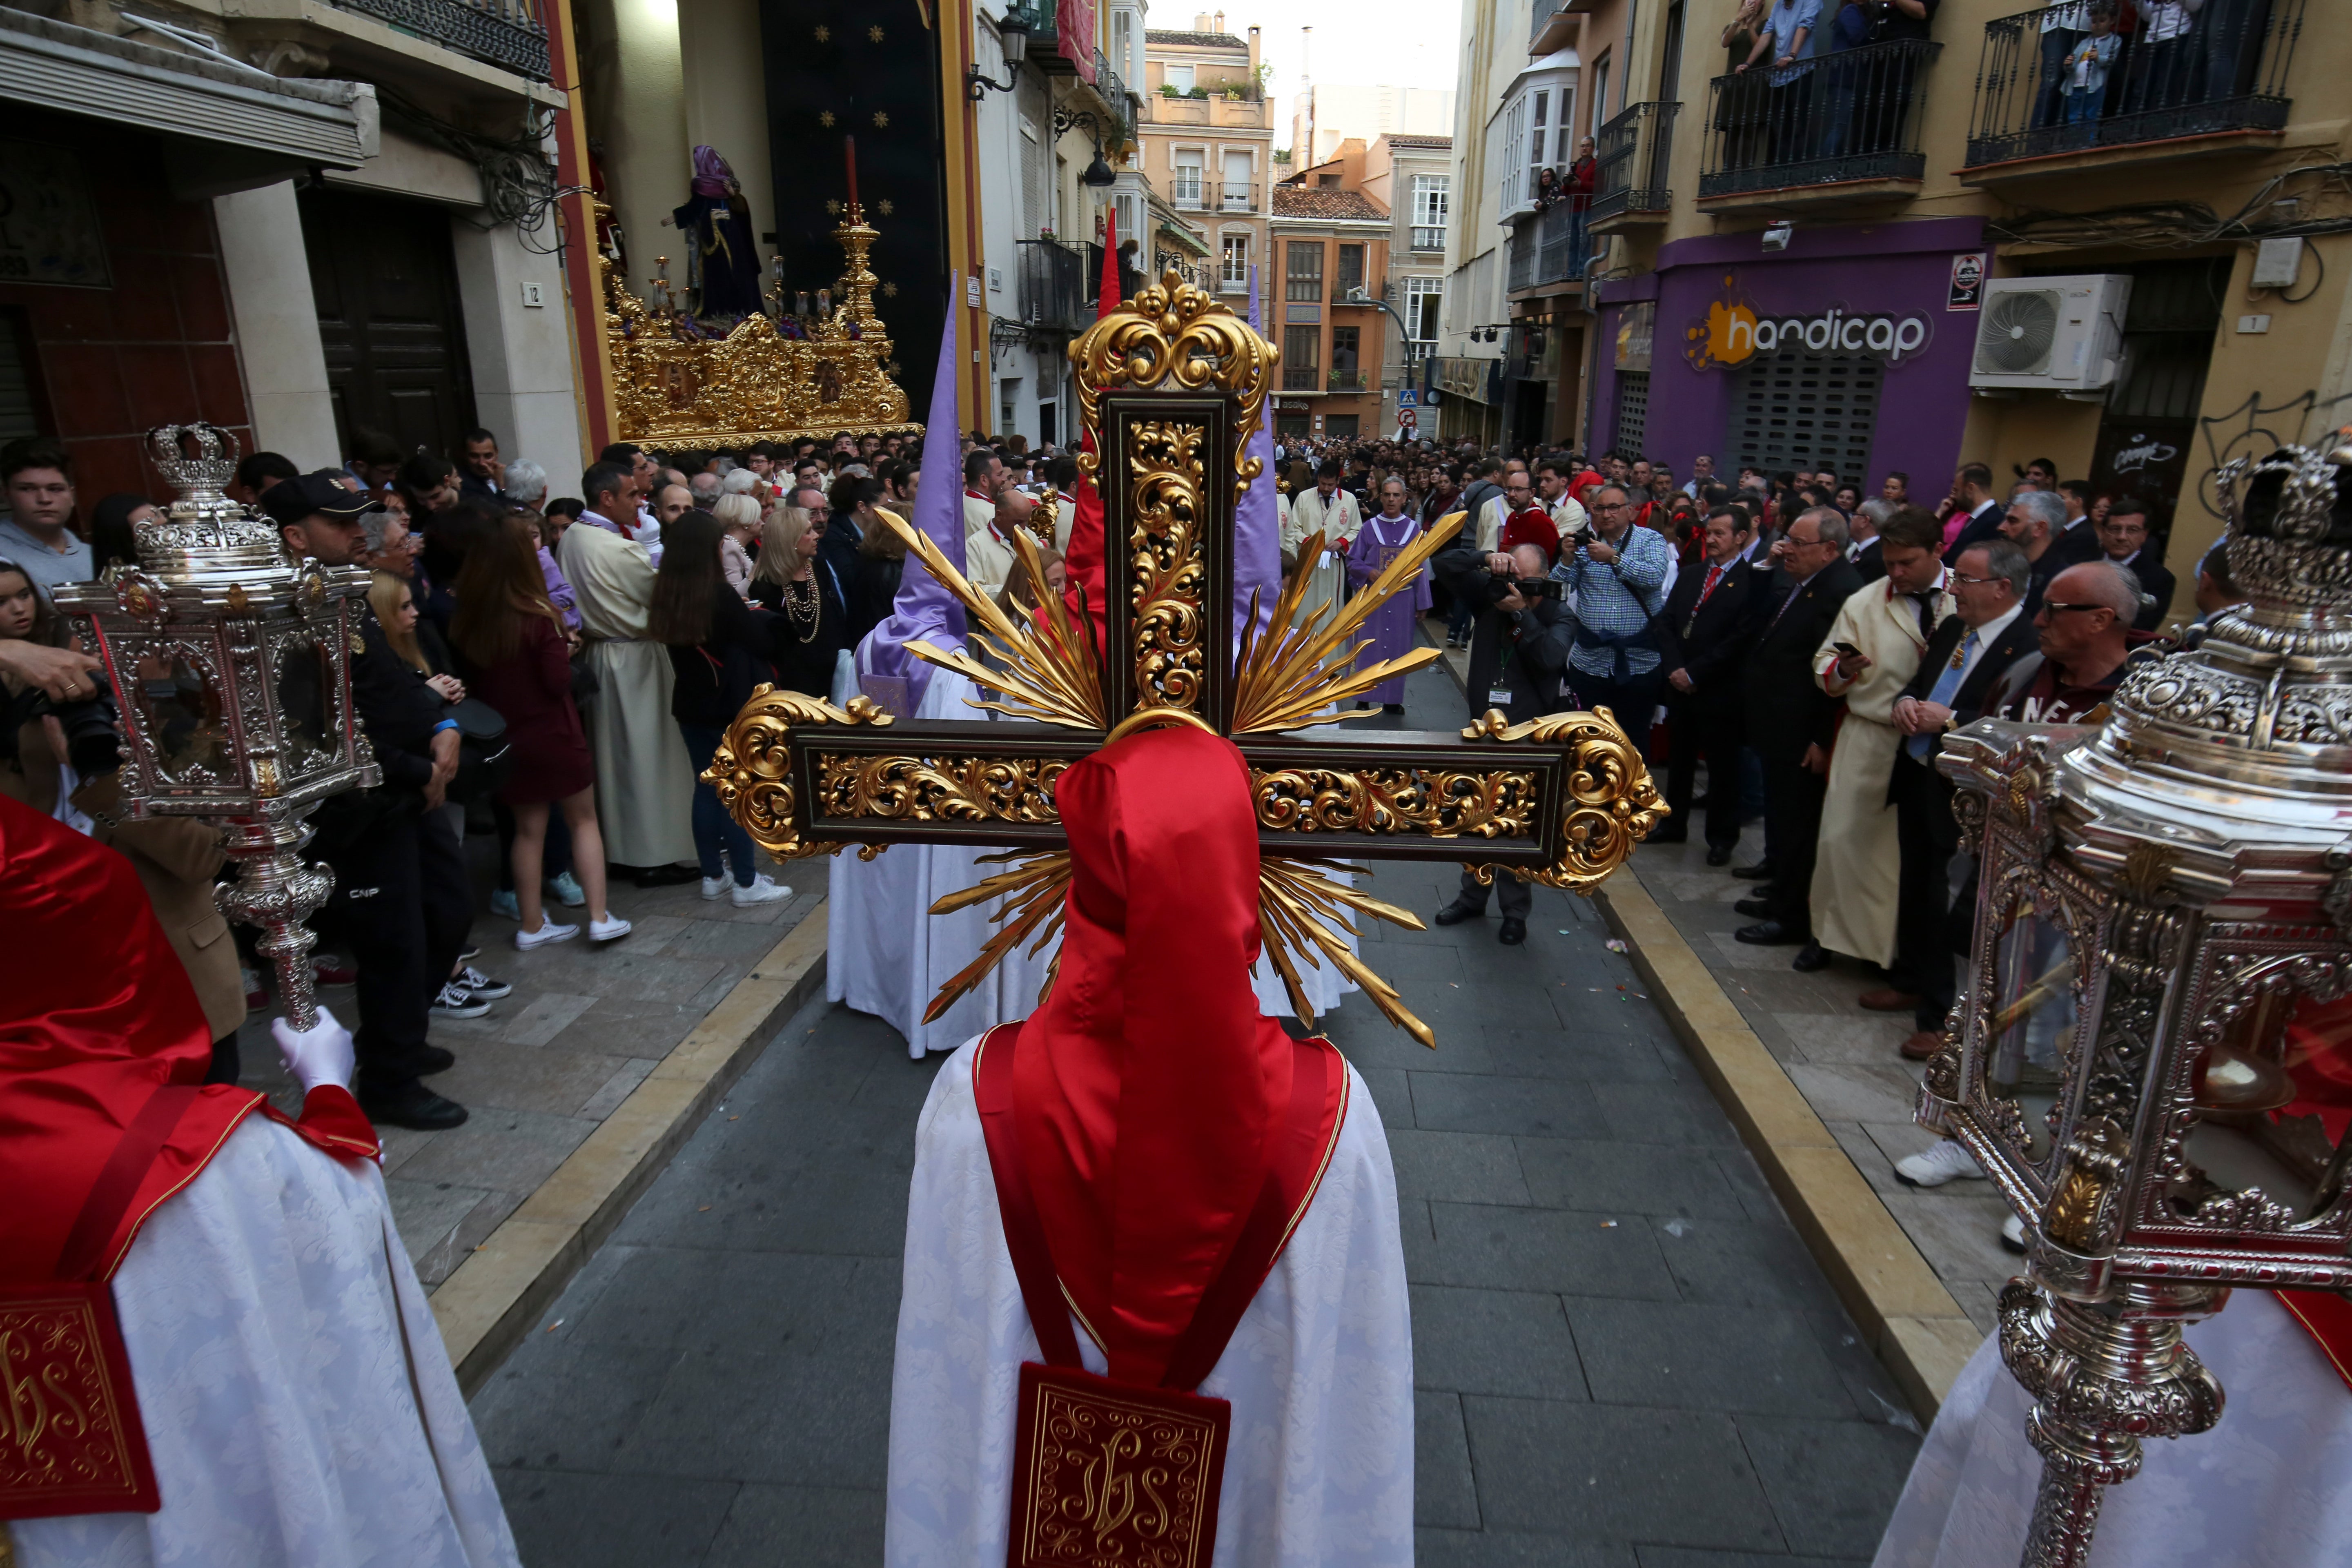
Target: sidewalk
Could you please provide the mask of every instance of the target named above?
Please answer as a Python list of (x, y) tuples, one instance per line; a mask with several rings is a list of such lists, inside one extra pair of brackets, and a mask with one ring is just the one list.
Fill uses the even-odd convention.
[[(1868, 1560), (1919, 1441), (1903, 1394), (1868, 1347), (1592, 902), (1538, 888), (1525, 947), (1499, 945), (1493, 918), (1416, 932), (1371, 923), (1365, 956), (1438, 1035), (1428, 1051), (1351, 994), (1322, 1024), (1367, 1081), (1394, 1161), (1414, 1332), (1417, 1554), (1424, 1568), (1558, 1563), (1580, 1568), (1812, 1568)], [(800, 1009), (561, 1298), (548, 1304), (472, 1406), (527, 1564), (539, 1568), (866, 1564), (880, 1559), (892, 1349), (916, 1118), (942, 1056), (916, 1063), (877, 1021), (817, 1001)], [(1452, 864), (1378, 863), (1371, 892), (1428, 917), (1459, 883)], [(1458, 729), (1459, 687), (1435, 669), (1412, 678), (1403, 728)]]

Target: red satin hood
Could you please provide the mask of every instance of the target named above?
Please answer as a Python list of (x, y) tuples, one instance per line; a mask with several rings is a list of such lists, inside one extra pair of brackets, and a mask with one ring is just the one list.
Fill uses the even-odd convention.
[[(1276, 1021), (1260, 1016), (1249, 973), (1259, 952), (1257, 837), (1245, 767), (1232, 742), (1188, 727), (1140, 731), (1070, 767), (1056, 782), (1055, 799), (1072, 846), (1073, 878), (1057, 976), (1045, 1007), (1021, 1026), (1013, 1124), (1063, 1284), (1119, 1382), (1154, 1385), (1280, 1157), (1281, 1119), (1289, 1108), (1294, 1045)], [(1323, 1122), (1326, 1138), (1344, 1100), (1336, 1083)]]

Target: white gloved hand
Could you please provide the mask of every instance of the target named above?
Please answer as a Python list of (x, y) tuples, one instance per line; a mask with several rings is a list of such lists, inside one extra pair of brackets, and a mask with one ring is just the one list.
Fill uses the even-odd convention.
[(327, 1083), (348, 1089), (355, 1063), (353, 1038), (325, 1006), (319, 1007), (317, 1022), (309, 1030), (298, 1030), (283, 1016), (272, 1021), (271, 1031), (287, 1071), (302, 1084), (305, 1094)]

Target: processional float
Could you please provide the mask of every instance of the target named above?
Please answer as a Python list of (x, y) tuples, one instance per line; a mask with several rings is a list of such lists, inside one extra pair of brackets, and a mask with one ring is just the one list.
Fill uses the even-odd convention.
[(2000, 1293), (1999, 1340), (2005, 1364), (2035, 1399), (2027, 1427), (2044, 1465), (2022, 1563), (2030, 1568), (2074, 1568), (2087, 1559), (2103, 1489), (2137, 1472), (2144, 1438), (2203, 1433), (2221, 1417), (2224, 1391), (2182, 1340), (2182, 1326), (2221, 1310), (2232, 1288), (2352, 1288), (2352, 1131), (2331, 1141), (2323, 1116), (2284, 1114), (2313, 1091), (2307, 1023), (2352, 987), (2352, 445), (2232, 461), (2218, 473), (2229, 573), (2252, 601), (2214, 616), (2200, 646), (2136, 668), (2118, 686), (2103, 725), (2058, 727), (1982, 720), (1946, 738), (1937, 765), (1954, 784), (1964, 847), (1979, 857), (1976, 930), (1967, 984), (1920, 1092), (1917, 1121), (1964, 1142), (2027, 1227), (2027, 1272)]
[[(1433, 1036), (1349, 947), (1355, 915), (1420, 928), (1419, 919), (1338, 879), (1351, 857), (1465, 861), (1480, 872), (1587, 892), (1618, 866), (1665, 813), (1634, 745), (1608, 711), (1560, 713), (1516, 726), (1493, 710), (1458, 734), (1381, 732), (1324, 739), (1304, 732), (1345, 716), (1359, 693), (1438, 658), (1433, 647), (1358, 669), (1356, 631), (1390, 595), (1408, 586), (1453, 531), (1427, 531), (1350, 601), (1299, 621), (1305, 578), (1293, 576), (1262, 633), (1256, 614), (1235, 646), (1235, 501), (1262, 474), (1245, 442), (1262, 418), (1279, 351), (1231, 311), (1171, 272), (1071, 343), (1087, 448), (1078, 460), (1105, 508), (1104, 633), (1051, 595), (1034, 620), (1016, 620), (973, 589), (920, 531), (889, 518), (911, 552), (963, 603), (972, 631), (971, 650), (908, 649), (993, 693), (977, 704), (1010, 719), (906, 722), (858, 698), (845, 709), (791, 691), (762, 688), (735, 720), (705, 777), (756, 843), (785, 860), (858, 846), (867, 859), (897, 842), (992, 846), (1004, 869), (933, 906), (935, 914), (1002, 900), (995, 935), (931, 1005), (934, 1018), (1023, 941), (1039, 953), (1059, 931), (1071, 870), (1054, 785), (1068, 764), (1144, 726), (1185, 723), (1233, 740), (1248, 767), (1262, 848), (1260, 907), (1265, 946), (1301, 1019), (1312, 1018), (1299, 968), (1329, 960), (1390, 1017), (1429, 1045)], [(1035, 542), (1016, 531), (1013, 543), (1039, 582)]]

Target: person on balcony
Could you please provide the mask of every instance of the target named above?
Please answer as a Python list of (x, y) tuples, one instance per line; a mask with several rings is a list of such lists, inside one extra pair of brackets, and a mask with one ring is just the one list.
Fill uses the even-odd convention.
[(2068, 106), (2069, 63), (2076, 47), (2090, 32), (2090, 0), (2072, 0), (2044, 8), (2039, 25), (2040, 58), (2034, 121), (2036, 127), (2053, 126), (2064, 121)]
[(1559, 185), (1570, 211), (1570, 278), (1582, 278), (1590, 254), (1589, 215), (1597, 181), (1597, 164), (1594, 139), (1589, 135), (1580, 140), (1577, 156)]
[(1765, 105), (1767, 156), (1772, 163), (1796, 163), (1808, 155), (1814, 132), (1811, 119), (1813, 62), (1823, 0), (1776, 0), (1747, 60), (1736, 68), (1735, 75), (1743, 75), (1768, 58), (1771, 61), (1769, 95)]
[[(1902, 151), (1906, 145), (1904, 132), (1922, 57), (1917, 48), (1885, 47), (1856, 63), (1858, 105), (1851, 150), (1863, 154)], [(1864, 7), (1870, 15), (1870, 29), (1865, 44), (1873, 46), (1925, 43), (1939, 0), (1864, 0)]]
[[(2065, 58), (2062, 90), (2064, 100), (2063, 121), (2068, 126), (2092, 127), (2099, 117), (2105, 97), (2108, 79), (2120, 49), (2120, 37), (2116, 31), (2117, 9), (2112, 0), (2096, 0), (2090, 11), (2091, 30), (2072, 47)], [(2082, 134), (2086, 142), (2094, 133), (2087, 128)]]

